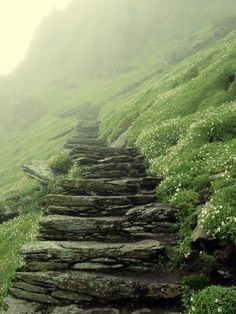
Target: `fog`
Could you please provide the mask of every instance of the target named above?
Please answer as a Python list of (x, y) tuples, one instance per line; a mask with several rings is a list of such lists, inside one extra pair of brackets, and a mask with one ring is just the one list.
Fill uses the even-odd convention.
[(0, 75), (9, 73), (22, 61), (37, 26), (42, 18), (47, 15), (55, 8), (63, 9), (71, 0), (0, 0), (0, 38), (1, 42), (0, 57)]

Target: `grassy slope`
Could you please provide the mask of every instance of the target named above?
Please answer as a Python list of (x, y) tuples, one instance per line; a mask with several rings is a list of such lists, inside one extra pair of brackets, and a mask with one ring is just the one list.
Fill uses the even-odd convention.
[[(203, 58), (199, 56), (183, 65), (178, 66), (173, 73), (159, 80), (158, 75), (148, 79), (142, 86), (137, 88), (126, 96), (122, 96), (122, 91), (127, 91), (138, 82), (152, 73), (172, 62), (177, 62), (187, 55), (203, 47), (205, 42), (211, 42), (219, 38), (212, 35), (212, 16), (222, 16), (222, 7), (226, 8), (225, 16), (235, 12), (234, 0), (227, 0), (231, 7), (221, 2), (221, 9), (204, 18), (202, 23), (197, 17), (196, 33), (186, 32), (188, 26), (184, 23), (180, 31), (178, 21), (175, 25), (175, 15), (179, 10), (179, 22), (183, 19), (181, 7), (173, 10), (172, 1), (167, 7), (162, 22), (164, 33), (150, 39), (148, 48), (137, 56), (131, 57), (124, 65), (125, 70), (133, 67), (135, 71), (115, 77), (113, 75), (124, 72), (118, 68), (109, 79), (92, 81), (78, 85), (78, 75), (74, 64), (78, 57), (75, 46), (67, 47), (66, 55), (62, 54), (58, 61), (54, 50), (46, 52), (46, 47), (52, 47), (52, 37), (60, 40), (63, 33), (57, 29), (44, 41), (44, 33), (40, 33), (42, 44), (38, 43), (35, 48), (36, 58), (32, 58), (25, 68), (20, 68), (17, 76), (12, 76), (8, 78), (1, 78), (0, 91), (0, 106), (1, 110), (0, 121), (0, 142), (1, 146), (0, 163), (0, 201), (8, 195), (17, 192), (28, 191), (32, 188), (32, 182), (26, 178), (21, 171), (21, 165), (32, 159), (46, 159), (56, 154), (61, 148), (69, 134), (56, 140), (51, 140), (54, 136), (60, 133), (65, 129), (73, 127), (76, 123), (76, 119), (72, 116), (62, 119), (56, 114), (72, 109), (87, 101), (100, 105), (106, 103), (109, 99), (109, 105), (104, 112), (103, 121), (103, 133), (113, 140), (121, 133), (131, 126), (129, 133), (130, 141), (134, 143), (136, 136), (140, 136), (137, 144), (151, 162), (151, 169), (153, 173), (164, 173), (167, 178), (162, 185), (162, 196), (170, 200), (175, 194), (176, 184), (172, 185), (172, 178), (175, 173), (182, 173), (177, 169), (173, 169), (176, 154), (173, 143), (181, 136), (179, 129), (183, 128), (183, 119), (186, 115), (186, 125), (190, 125), (187, 114), (191, 117), (192, 100), (199, 92), (205, 100), (208, 89), (215, 95), (212, 85), (214, 77), (208, 83), (203, 94), (204, 85), (194, 92), (191, 85), (200, 81), (199, 79), (187, 82), (196, 71), (191, 69), (194, 63), (199, 63)], [(0, 292), (0, 301), (7, 288), (16, 268), (20, 266), (22, 262), (19, 253), (20, 246), (35, 236), (35, 227), (40, 214), (35, 214), (36, 207), (29, 214), (4, 224), (0, 228), (0, 249), (1, 253), (0, 264), (1, 275)], [(210, 71), (211, 60), (217, 60), (218, 52), (211, 51), (212, 59), (207, 60), (198, 66), (204, 76), (204, 66)], [(31, 116), (36, 116), (26, 128), (18, 124), (20, 119), (25, 125), (25, 115), (30, 122)], [(15, 112), (25, 101), (25, 96), (28, 104), (21, 112)], [(46, 62), (38, 63), (43, 52), (45, 56), (50, 56)], [(71, 42), (77, 44), (77, 35), (75, 27)], [(221, 91), (220, 97), (224, 98), (229, 94), (216, 87), (217, 92)], [(150, 66), (143, 65), (143, 69), (136, 70), (145, 59)], [(169, 118), (170, 108), (174, 109), (173, 114), (173, 124)], [(75, 51), (75, 56), (70, 59), (67, 56), (70, 51)], [(226, 33), (234, 24), (233, 19), (226, 28)], [(155, 137), (155, 134), (163, 134), (162, 145), (160, 139)], [(133, 26), (134, 30), (140, 21), (138, 17)], [(112, 36), (117, 48), (121, 44)], [(101, 56), (107, 49), (106, 43), (101, 51)], [(113, 67), (114, 61), (112, 56), (108, 63)], [(170, 131), (170, 138), (166, 139), (166, 129)], [(197, 49), (195, 43), (199, 43), (199, 39), (204, 39)], [(107, 63), (106, 56), (103, 64), (95, 63), (102, 67)], [(158, 155), (164, 156), (163, 162), (159, 162)], [(39, 115), (35, 114), (35, 108), (40, 108)], [(116, 26), (115, 30), (120, 29), (119, 19)], [(168, 28), (174, 22), (174, 31)], [(60, 64), (65, 58), (69, 64)], [(176, 124), (176, 136), (172, 129)], [(225, 32), (224, 22), (221, 37)], [(48, 66), (55, 60), (54, 67)], [(156, 130), (157, 124), (163, 131)], [(190, 15), (187, 24), (193, 20)], [(180, 156), (185, 156), (186, 149), (184, 153), (180, 152)], [(148, 23), (143, 25), (149, 25), (150, 20), (147, 15)], [(187, 190), (194, 189), (186, 185)], [(156, 25), (153, 32), (156, 36)], [(137, 35), (141, 30), (133, 32)], [(202, 85), (207, 84), (205, 78)], [(155, 150), (160, 146), (160, 152)], [(105, 78), (110, 69), (104, 74)], [(143, 136), (139, 133), (143, 129)], [(167, 148), (171, 150), (165, 154)], [(138, 2), (132, 1), (135, 6)], [(145, 145), (148, 139), (149, 146)], [(169, 188), (171, 193), (166, 193)], [(17, 102), (22, 98), (23, 102)], [(194, 203), (194, 213), (196, 207)], [(143, 43), (141, 39), (141, 48)], [(62, 47), (64, 52), (64, 43)]]
[(236, 243), (236, 232), (235, 228), (236, 214), (236, 189), (235, 185), (236, 175), (235, 165), (236, 161), (236, 81), (229, 86), (227, 81), (228, 75), (236, 73), (236, 33), (232, 33), (224, 41), (213, 47), (200, 53), (175, 67), (171, 72), (159, 79), (152, 79), (128, 95), (106, 106), (101, 116), (102, 120), (102, 135), (107, 137), (111, 142), (128, 129), (129, 144), (134, 144), (146, 157), (150, 164), (150, 174), (162, 174), (165, 178), (158, 190), (159, 195), (180, 209), (180, 229), (181, 237), (180, 256), (189, 257), (190, 252), (189, 239), (190, 235), (197, 222), (198, 217), (210, 236), (215, 236), (232, 243)]

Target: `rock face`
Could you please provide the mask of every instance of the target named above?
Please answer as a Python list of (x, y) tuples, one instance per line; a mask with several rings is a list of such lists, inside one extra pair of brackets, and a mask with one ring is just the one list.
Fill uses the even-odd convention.
[[(55, 188), (45, 199), (45, 216), (40, 220), (38, 239), (25, 245), (22, 249), (25, 265), (23, 272), (18, 272), (11, 289), (11, 296), (7, 300), (9, 314), (29, 314), (33, 313), (52, 314), (101, 314), (161, 313), (171, 314), (175, 311), (160, 308), (160, 304), (164, 305), (178, 300), (181, 294), (180, 284), (181, 274), (164, 273), (159, 270), (159, 260), (166, 258), (165, 247), (176, 239), (172, 233), (176, 210), (157, 201), (155, 190), (162, 179), (147, 176), (143, 159), (134, 148), (108, 147), (103, 139), (98, 138), (99, 123), (94, 119), (94, 113), (89, 111), (81, 114), (81, 121), (76, 129), (73, 137), (64, 147), (70, 151), (73, 162), (83, 168), (82, 175), (78, 178), (61, 180), (59, 190)], [(46, 184), (52, 175), (35, 164), (24, 168), (28, 174)]]
[(43, 185), (47, 185), (49, 182), (49, 181), (53, 179), (54, 175), (52, 169), (51, 169), (46, 161), (31, 161), (31, 162), (22, 166), (22, 170), (31, 178), (38, 181)]
[(113, 144), (112, 142), (112, 147), (118, 147), (116, 148), (122, 147), (126, 147), (128, 143), (128, 131), (125, 132), (119, 136), (119, 137)]

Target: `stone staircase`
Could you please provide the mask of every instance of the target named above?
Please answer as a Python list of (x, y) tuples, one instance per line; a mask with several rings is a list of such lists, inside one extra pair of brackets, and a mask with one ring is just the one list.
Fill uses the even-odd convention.
[(73, 137), (64, 147), (69, 150), (75, 164), (80, 165), (83, 171), (79, 178), (63, 179), (60, 184), (60, 193), (51, 194), (46, 196), (45, 216), (40, 220), (38, 237), (37, 241), (26, 244), (22, 249), (25, 265), (24, 270), (18, 273), (11, 289), (11, 296), (7, 298), (8, 314), (29, 314), (33, 313), (56, 314), (106, 314), (177, 313), (173, 309), (173, 305), (177, 304), (181, 293), (179, 281), (183, 274), (160, 272), (159, 260), (166, 257), (165, 247), (175, 242), (175, 237), (171, 231), (175, 220), (175, 210), (167, 205), (158, 202), (155, 191), (162, 178), (148, 177), (143, 159), (134, 148), (120, 148), (108, 147), (105, 140), (98, 138), (99, 124), (94, 113), (89, 111), (80, 114), (80, 121)]

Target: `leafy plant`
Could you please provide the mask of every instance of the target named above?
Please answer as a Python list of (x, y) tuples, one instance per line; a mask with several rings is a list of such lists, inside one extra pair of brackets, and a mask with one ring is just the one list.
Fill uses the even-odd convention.
[(190, 303), (185, 313), (190, 314), (211, 314), (215, 313), (230, 314), (235, 314), (236, 308), (236, 290), (232, 288), (227, 288), (219, 286), (210, 286), (200, 291), (196, 292), (191, 296)]
[(72, 165), (71, 155), (65, 153), (61, 153), (53, 158), (52, 159), (50, 163), (50, 167), (58, 174), (64, 174), (68, 173), (69, 170)]

